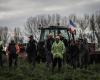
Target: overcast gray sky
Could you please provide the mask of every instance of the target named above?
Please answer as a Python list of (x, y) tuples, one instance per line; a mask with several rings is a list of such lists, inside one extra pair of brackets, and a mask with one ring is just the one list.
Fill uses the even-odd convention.
[(0, 26), (1, 26), (17, 27), (17, 26), (19, 27), (24, 25), (26, 21), (27, 18), (31, 16), (34, 16), (40, 14), (49, 14), (58, 13), (62, 15), (66, 15), (66, 16), (70, 14), (74, 14), (81, 15), (87, 13), (91, 13), (96, 11), (99, 10), (100, 6), (100, 0), (0, 0)]

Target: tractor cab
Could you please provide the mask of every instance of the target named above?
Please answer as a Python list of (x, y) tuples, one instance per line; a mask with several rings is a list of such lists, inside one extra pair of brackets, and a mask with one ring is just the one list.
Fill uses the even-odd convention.
[(50, 26), (47, 28), (39, 28), (39, 30), (41, 31), (40, 38), (39, 42), (40, 40), (40, 42), (46, 40), (47, 39), (47, 35), (49, 34), (53, 34), (52, 35), (54, 38), (55, 36), (60, 34), (61, 35), (66, 39), (69, 40), (73, 37), (71, 37), (71, 32), (70, 34), (69, 29), (63, 26)]

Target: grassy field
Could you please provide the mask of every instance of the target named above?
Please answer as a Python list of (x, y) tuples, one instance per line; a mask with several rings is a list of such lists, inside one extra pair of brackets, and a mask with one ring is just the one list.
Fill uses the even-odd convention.
[(57, 72), (57, 70), (53, 73), (52, 74), (51, 70), (47, 70), (47, 67), (46, 69), (45, 64), (41, 63), (42, 64), (37, 64), (35, 69), (33, 70), (32, 66), (29, 64), (24, 60), (20, 60), (18, 67), (16, 68), (12, 67), (14, 68), (11, 69), (10, 70), (6, 64), (3, 68), (0, 68), (0, 80), (100, 80), (100, 64), (93, 65), (89, 65), (87, 70), (83, 69), (77, 69), (75, 70), (71, 68), (71, 67), (67, 65), (63, 66), (63, 68), (61, 72)]

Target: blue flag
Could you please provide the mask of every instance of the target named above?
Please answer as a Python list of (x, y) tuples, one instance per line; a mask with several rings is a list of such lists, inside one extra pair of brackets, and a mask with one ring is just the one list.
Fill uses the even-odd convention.
[(71, 27), (76, 27), (76, 26), (73, 22), (72, 20), (68, 21), (70, 22)]
[(76, 31), (76, 26), (72, 20), (69, 20), (69, 25), (70, 31), (71, 33), (75, 33)]

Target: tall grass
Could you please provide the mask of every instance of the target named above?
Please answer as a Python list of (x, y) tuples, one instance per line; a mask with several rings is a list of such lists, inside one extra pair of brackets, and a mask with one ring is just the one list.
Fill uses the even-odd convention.
[(93, 65), (89, 65), (87, 70), (83, 69), (79, 69), (78, 67), (78, 69), (74, 69), (70, 66), (68, 65), (64, 65), (61, 72), (59, 72), (58, 73), (57, 68), (53, 74), (50, 68), (50, 70), (47, 69), (44, 63), (36, 64), (35, 70), (34, 68), (33, 70), (33, 66), (30, 64), (26, 62), (28, 61), (20, 59), (19, 62), (18, 66), (17, 68), (13, 67), (9, 69), (8, 66), (9, 65), (4, 65), (4, 67), (2, 68), (0, 68), (0, 80), (100, 80), (100, 64)]

